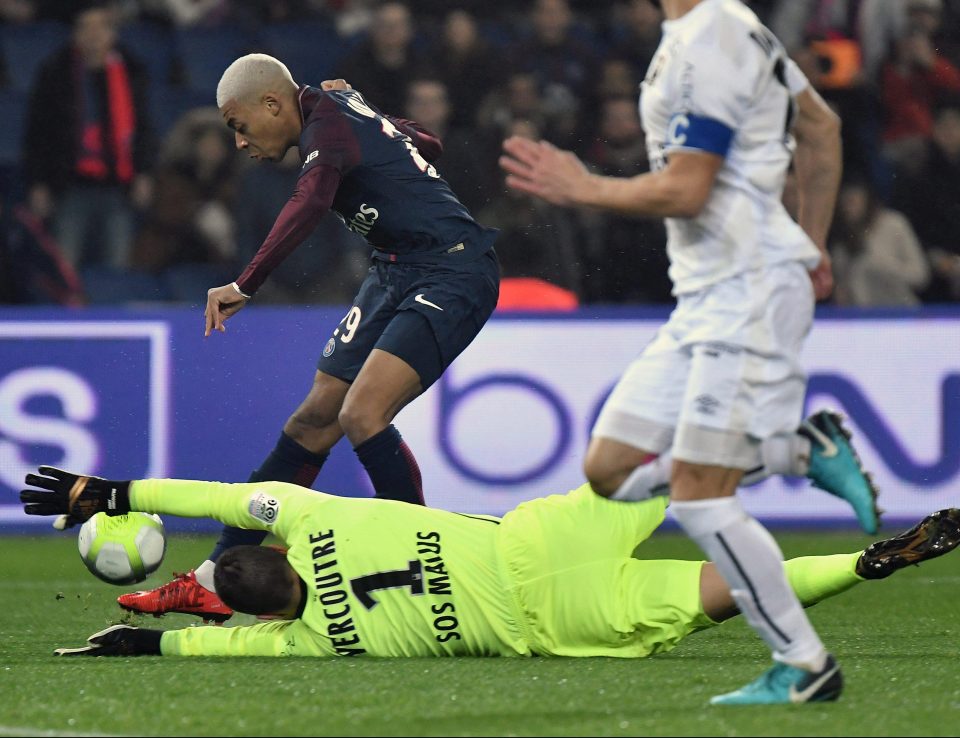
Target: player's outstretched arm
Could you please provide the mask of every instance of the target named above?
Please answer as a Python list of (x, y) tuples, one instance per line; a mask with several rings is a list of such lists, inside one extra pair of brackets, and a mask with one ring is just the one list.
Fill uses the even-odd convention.
[(322, 642), (300, 621), (279, 621), (230, 628), (207, 626), (164, 631), (132, 627), (128, 625), (114, 625), (90, 636), (82, 647), (55, 649), (54, 654), (60, 656), (142, 656), (146, 655), (181, 656), (286, 656), (290, 655), (321, 656), (333, 655), (323, 649)]
[(699, 215), (709, 198), (715, 180), (724, 160), (721, 155), (694, 149), (671, 152), (667, 167), (659, 171), (628, 178), (592, 174), (572, 152), (560, 150), (546, 141), (536, 141), (514, 136), (503, 143), (504, 154), (498, 162), (507, 173), (506, 183), (511, 188), (561, 206), (591, 207), (634, 216), (691, 218)]
[(822, 253), (822, 262), (811, 274), (817, 299), (825, 299), (833, 290), (832, 270), (826, 242), (833, 215), (842, 172), (842, 148), (840, 134), (840, 119), (812, 87), (807, 86), (796, 98), (798, 114), (794, 130), (797, 143), (794, 162), (797, 181), (798, 219), (799, 224)]
[(233, 484), (192, 480), (158, 479), (119, 481), (78, 474), (43, 465), (36, 474), (28, 474), (24, 481), (31, 488), (21, 490), (20, 497), (27, 515), (64, 516), (68, 526), (84, 522), (98, 512), (116, 515), (134, 511), (192, 517), (211, 517), (232, 526), (272, 532), (284, 540), (310, 507), (323, 503), (323, 495), (292, 484), (277, 482)]

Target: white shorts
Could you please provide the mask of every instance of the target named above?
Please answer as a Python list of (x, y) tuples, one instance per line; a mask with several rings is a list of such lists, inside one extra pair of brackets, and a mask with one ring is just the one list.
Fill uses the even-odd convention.
[(798, 358), (812, 322), (814, 303), (813, 287), (805, 267), (797, 262), (787, 262), (761, 270), (744, 273), (690, 294), (681, 295), (669, 320), (623, 375), (603, 407), (591, 434), (595, 437), (609, 438), (658, 455), (672, 448), (673, 457), (687, 462), (746, 469), (759, 465), (759, 441), (775, 434), (795, 432), (801, 418), (807, 379)]

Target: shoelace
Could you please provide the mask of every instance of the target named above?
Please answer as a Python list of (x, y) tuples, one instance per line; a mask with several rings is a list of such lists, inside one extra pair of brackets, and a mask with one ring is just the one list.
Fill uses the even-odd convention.
[(174, 580), (163, 586), (158, 594), (162, 599), (183, 597), (186, 601), (185, 605), (191, 607), (200, 605), (200, 599), (195, 591), (189, 591), (188, 584), (190, 580), (189, 573), (182, 573), (174, 572)]

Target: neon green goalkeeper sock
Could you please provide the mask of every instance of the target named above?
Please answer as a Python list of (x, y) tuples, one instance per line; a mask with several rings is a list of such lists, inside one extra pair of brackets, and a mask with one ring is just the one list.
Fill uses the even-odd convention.
[(785, 570), (789, 583), (803, 606), (808, 607), (817, 603), (824, 599), (845, 591), (863, 580), (855, 571), (856, 563), (862, 553), (801, 557), (785, 561)]

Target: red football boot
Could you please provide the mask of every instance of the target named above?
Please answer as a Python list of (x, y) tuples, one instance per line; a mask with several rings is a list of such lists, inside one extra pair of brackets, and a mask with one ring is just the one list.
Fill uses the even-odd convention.
[(232, 616), (233, 612), (216, 594), (205, 589), (197, 580), (193, 570), (185, 574), (175, 572), (173, 581), (151, 590), (129, 593), (119, 596), (117, 600), (121, 608), (134, 612), (153, 615), (159, 617), (169, 612), (198, 615), (205, 621), (224, 622)]

